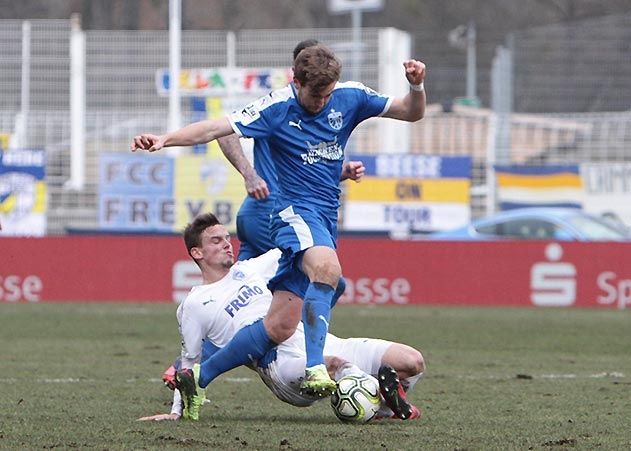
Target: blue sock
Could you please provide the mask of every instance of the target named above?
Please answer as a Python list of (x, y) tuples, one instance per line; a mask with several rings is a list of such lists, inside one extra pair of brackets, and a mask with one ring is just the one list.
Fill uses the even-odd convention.
[[(200, 364), (212, 356), (216, 352), (220, 349), (208, 340), (202, 340), (202, 350), (200, 360)], [(175, 371), (181, 371), (181, 358), (179, 355), (174, 362), (172, 366), (177, 370)]]
[(208, 359), (218, 351), (221, 349), (208, 340), (204, 339), (203, 341), (202, 339), (202, 348), (200, 360), (200, 364)]
[(262, 320), (258, 320), (252, 324), (240, 329), (227, 344), (226, 346), (216, 352), (209, 358), (201, 363), (199, 382), (200, 387), (204, 388), (218, 376), (232, 369), (252, 362), (252, 361), (260, 358), (276, 345), (269, 337), (264, 327)]
[(302, 313), (302, 318), (305, 334), (305, 344), (307, 357), (306, 362), (306, 367), (311, 367), (324, 363), (323, 351), (330, 318), (330, 312), (334, 294), (334, 289), (330, 285), (316, 282), (312, 282), (306, 290)]
[(336, 289), (333, 298), (331, 302), (331, 308), (333, 308), (336, 304), (339, 299), (344, 293), (346, 287), (346, 283), (344, 277), (340, 277), (337, 288)]

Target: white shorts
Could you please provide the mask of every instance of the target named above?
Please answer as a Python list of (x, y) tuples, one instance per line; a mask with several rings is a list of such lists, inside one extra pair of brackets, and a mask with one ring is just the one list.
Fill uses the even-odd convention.
[[(269, 356), (265, 363), (260, 363), (256, 369), (263, 381), (274, 394), (281, 400), (295, 406), (302, 407), (311, 405), (319, 399), (300, 394), (300, 385), (305, 375), (306, 355), (304, 349), (304, 336), (300, 327), (297, 332), (288, 340), (277, 347), (275, 353)], [(376, 377), (381, 364), (382, 358), (386, 351), (393, 343), (387, 340), (364, 338), (353, 338), (343, 339), (328, 333), (324, 350), (324, 356), (333, 356), (341, 358), (356, 365), (363, 371)]]

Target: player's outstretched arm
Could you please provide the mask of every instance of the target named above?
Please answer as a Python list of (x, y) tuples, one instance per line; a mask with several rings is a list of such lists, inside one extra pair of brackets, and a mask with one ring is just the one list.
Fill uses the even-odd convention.
[(162, 149), (163, 147), (182, 146), (190, 146), (200, 144), (207, 143), (216, 139), (234, 133), (227, 117), (217, 119), (201, 121), (191, 124), (172, 132), (161, 135), (143, 134), (135, 136), (132, 141), (131, 146), (131, 151), (142, 150), (146, 150), (153, 152)]
[(426, 75), (426, 68), (424, 63), (416, 60), (408, 60), (403, 63), (406, 77), (410, 85), (409, 93), (404, 98), (395, 98), (392, 103), (389, 109), (383, 116), (390, 118), (413, 122), (417, 121), (423, 118), (425, 113), (426, 97), (423, 83)]
[(171, 411), (170, 413), (159, 414), (148, 416), (141, 417), (136, 421), (175, 421), (180, 419), (182, 415), (182, 399), (179, 390), (175, 389), (173, 391), (173, 399)]
[(261, 178), (252, 166), (244, 153), (238, 137), (235, 133), (218, 139), (217, 142), (224, 155), (233, 166), (243, 177), (248, 194), (258, 200), (269, 197), (269, 189), (264, 179)]
[(139, 421), (164, 421), (166, 420), (171, 421), (175, 421), (180, 419), (180, 415), (174, 413), (171, 413), (167, 414), (160, 414), (149, 416), (142, 417), (136, 420)]

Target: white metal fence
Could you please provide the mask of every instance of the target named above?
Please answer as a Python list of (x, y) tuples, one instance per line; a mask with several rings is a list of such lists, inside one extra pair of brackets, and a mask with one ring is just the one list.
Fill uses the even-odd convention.
[[(168, 67), (168, 33), (164, 31), (86, 31), (86, 89), (87, 93), (86, 136), (86, 187), (78, 192), (64, 186), (70, 177), (70, 121), (69, 102), (70, 82), (69, 21), (30, 21), (30, 67), (28, 105), (23, 105), (23, 22), (0, 20), (0, 134), (13, 134), (21, 126), (26, 126), (24, 147), (47, 149), (48, 233), (62, 234), (69, 228), (94, 228), (98, 225), (97, 158), (101, 152), (126, 152), (131, 137), (141, 131), (160, 132), (166, 130), (168, 98), (157, 96), (154, 77), (157, 69)], [(498, 163), (539, 163), (631, 160), (631, 112), (614, 113), (513, 114), (510, 118), (510, 146), (495, 157)], [(411, 151), (415, 153), (449, 155), (472, 155), (474, 159), (472, 216), (479, 216), (483, 210), (486, 180), (488, 152), (491, 148), (493, 115), (490, 110), (461, 107), (446, 112), (439, 104), (431, 104), (425, 119), (411, 127)], [(271, 30), (241, 31), (236, 36), (236, 66), (290, 67), (292, 46), (304, 38), (316, 38), (336, 49), (347, 69), (352, 59), (346, 49), (353, 36), (350, 29), (323, 30)], [(228, 63), (227, 33), (213, 31), (184, 31), (182, 35), (182, 68), (224, 66)], [(364, 43), (360, 68), (361, 80), (369, 86), (378, 87), (378, 29), (364, 29), (362, 35)], [(376, 120), (371, 120), (360, 126), (349, 145), (352, 152), (379, 153)], [(519, 65), (524, 59), (516, 58), (517, 83), (524, 87), (528, 72)], [(190, 100), (182, 99), (182, 124), (191, 121)], [(556, 87), (541, 80), (537, 89), (553, 91)], [(429, 103), (433, 103), (431, 76), (427, 84)]]

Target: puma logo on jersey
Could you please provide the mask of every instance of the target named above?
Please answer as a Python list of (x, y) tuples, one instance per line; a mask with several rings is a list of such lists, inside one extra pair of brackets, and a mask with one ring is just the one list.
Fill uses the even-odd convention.
[(215, 300), (211, 298), (212, 299), (210, 299), (206, 301), (202, 302), (202, 305), (206, 305), (211, 302), (215, 302)]
[(323, 315), (319, 315), (318, 319), (319, 319), (325, 323), (327, 329), (327, 331), (329, 327), (329, 323)]
[(288, 123), (289, 126), (292, 126), (297, 128), (302, 131), (301, 122), (303, 121), (299, 120), (297, 124), (296, 122), (290, 120)]

